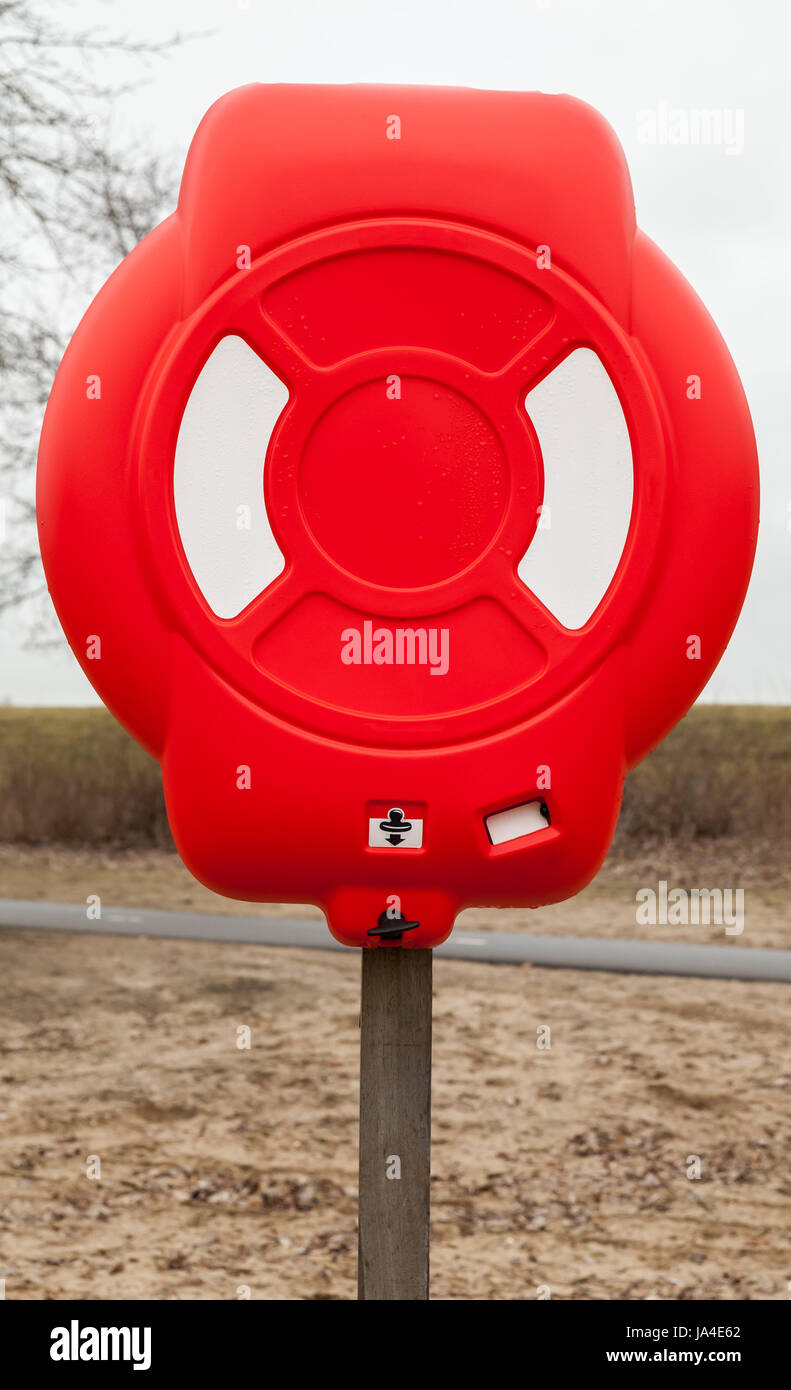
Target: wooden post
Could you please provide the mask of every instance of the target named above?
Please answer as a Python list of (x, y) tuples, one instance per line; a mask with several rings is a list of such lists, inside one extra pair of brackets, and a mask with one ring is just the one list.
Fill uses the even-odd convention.
[(426, 1300), (429, 1296), (429, 1199), (432, 1001), (432, 951), (392, 945), (362, 950), (359, 1188), (358, 1300)]

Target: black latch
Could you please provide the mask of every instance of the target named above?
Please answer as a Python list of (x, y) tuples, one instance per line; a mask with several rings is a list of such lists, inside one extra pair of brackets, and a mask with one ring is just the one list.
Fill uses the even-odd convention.
[(368, 936), (377, 936), (384, 940), (399, 940), (405, 932), (417, 929), (420, 925), (420, 921), (409, 921), (399, 912), (393, 915), (392, 910), (385, 910), (379, 917), (377, 925), (366, 932)]

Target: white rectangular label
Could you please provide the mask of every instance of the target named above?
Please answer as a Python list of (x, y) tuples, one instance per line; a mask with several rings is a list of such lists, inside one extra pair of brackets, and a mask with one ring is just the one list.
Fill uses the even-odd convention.
[(485, 818), (485, 825), (492, 844), (497, 845), (511, 841), (547, 828), (549, 821), (541, 812), (542, 800), (533, 800), (493, 814)]
[(369, 847), (400, 848), (422, 848), (423, 826), (423, 819), (408, 818), (399, 807), (392, 807), (386, 816), (369, 818)]

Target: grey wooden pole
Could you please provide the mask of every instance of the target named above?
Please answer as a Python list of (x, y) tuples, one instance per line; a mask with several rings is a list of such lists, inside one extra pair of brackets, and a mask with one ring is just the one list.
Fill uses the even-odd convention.
[(385, 946), (362, 950), (359, 1189), (358, 1300), (426, 1300), (429, 1296), (429, 1206), (432, 992), (432, 950)]

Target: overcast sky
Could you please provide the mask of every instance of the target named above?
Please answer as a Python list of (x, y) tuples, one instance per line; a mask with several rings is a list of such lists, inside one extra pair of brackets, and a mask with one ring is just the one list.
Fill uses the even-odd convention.
[[(380, 4), (365, 0), (139, 0), (129, 7), (92, 0), (74, 0), (50, 8), (66, 19), (147, 38), (164, 37), (176, 31), (212, 31), (154, 64), (144, 88), (119, 96), (112, 120), (119, 134), (135, 134), (183, 162), (189, 140), (206, 108), (225, 91), (248, 82), (404, 82), (572, 93), (592, 103), (610, 120), (623, 144), (632, 174), (639, 223), (680, 267), (714, 315), (742, 375), (755, 423), (762, 469), (762, 528), (753, 583), (736, 633), (705, 698), (730, 701), (784, 703), (791, 701), (790, 647), (791, 507), (789, 373), (791, 201), (788, 54), (791, 22), (780, 0), (665, 0), (655, 3), (633, 0), (395, 0)], [(24, 651), (19, 620), (6, 617), (0, 630), (0, 698), (19, 703), (85, 703), (96, 698), (68, 652), (41, 654)], [(725, 137), (720, 145), (646, 143), (646, 112), (655, 112), (659, 123), (674, 108), (722, 111)]]

